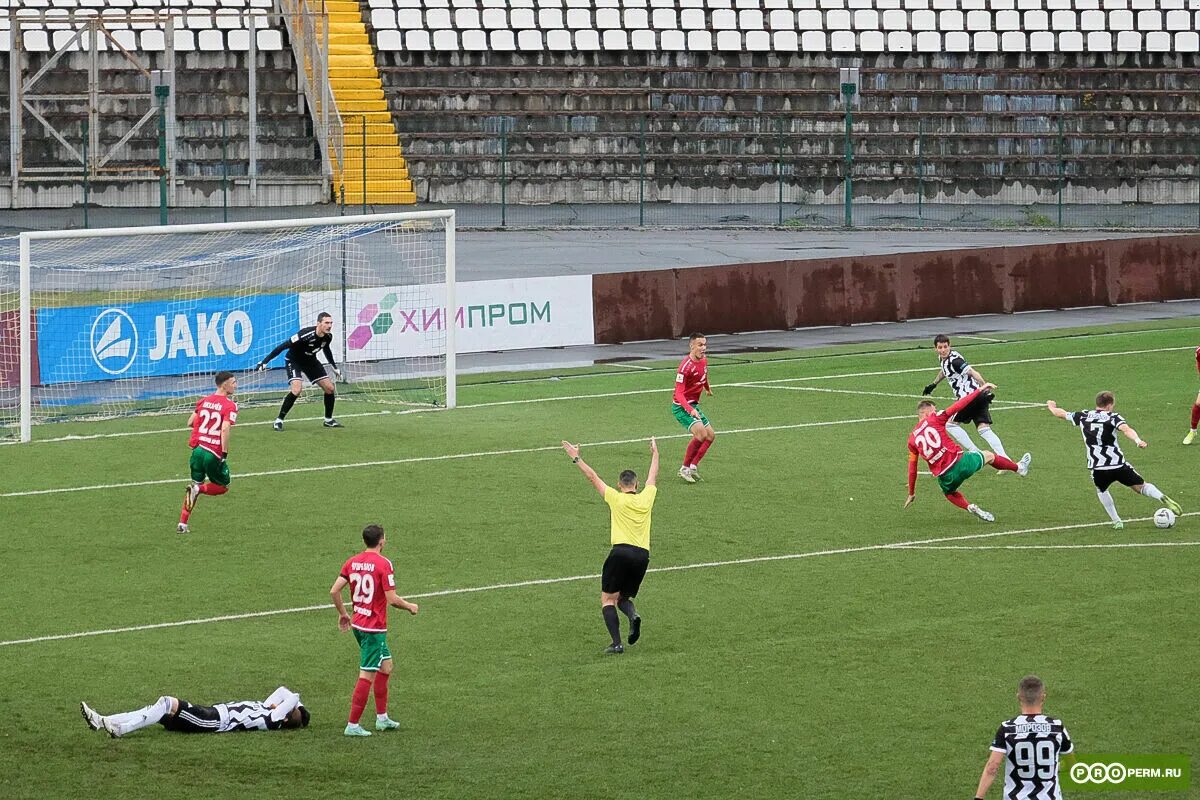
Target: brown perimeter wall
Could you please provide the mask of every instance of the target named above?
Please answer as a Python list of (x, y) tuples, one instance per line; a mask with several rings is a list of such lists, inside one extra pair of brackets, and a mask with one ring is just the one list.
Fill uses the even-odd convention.
[(593, 294), (596, 343), (609, 343), (680, 337), (692, 331), (725, 333), (924, 318), (1195, 298), (1200, 297), (1200, 235), (1180, 235), (1046, 245), (970, 249), (860, 257), (741, 264), (725, 266), (594, 275)]

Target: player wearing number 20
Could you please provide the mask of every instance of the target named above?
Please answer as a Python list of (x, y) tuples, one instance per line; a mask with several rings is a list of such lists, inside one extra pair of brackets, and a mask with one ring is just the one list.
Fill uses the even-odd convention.
[(994, 515), (967, 501), (958, 488), (986, 464), (998, 470), (1013, 471), (1024, 477), (1028, 472), (1031, 456), (1026, 452), (1018, 463), (989, 451), (964, 452), (948, 435), (946, 427), (958, 412), (969, 406), (983, 393), (995, 388), (994, 384), (987, 383), (959, 399), (944, 411), (938, 412), (933, 401), (922, 400), (917, 407), (919, 421), (909, 437), (908, 494), (904, 509), (913, 503), (917, 473), (918, 456), (925, 459), (948, 501), (988, 522), (994, 522)]
[[(333, 604), (339, 615), (339, 628), (344, 631), (352, 629), (360, 648), (360, 673), (352, 696), (351, 709), (345, 736), (371, 736), (359, 723), (373, 685), (377, 715), (376, 730), (397, 729), (400, 725), (387, 716), (388, 679), (393, 668), (392, 656), (386, 642), (388, 605), (403, 609), (415, 616), (420, 608), (397, 595), (392, 561), (380, 555), (387, 539), (380, 525), (369, 525), (361, 532), (366, 549), (346, 561), (330, 592)], [(351, 587), (353, 618), (345, 609), (342, 593), (347, 584)]]
[(216, 392), (198, 401), (188, 421), (192, 431), (189, 443), (191, 450), (190, 465), (191, 481), (186, 489), (177, 532), (187, 534), (190, 515), (200, 494), (216, 496), (226, 493), (231, 479), (227, 461), (230, 430), (237, 420), (237, 405), (232, 398), (238, 382), (232, 372), (222, 371), (215, 375)]

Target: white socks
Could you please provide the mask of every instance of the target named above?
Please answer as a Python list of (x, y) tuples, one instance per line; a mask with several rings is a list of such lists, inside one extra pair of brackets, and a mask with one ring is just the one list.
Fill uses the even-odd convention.
[(1119, 522), (1120, 518), (1117, 512), (1114, 501), (1111, 495), (1108, 491), (1098, 492), (1098, 498), (1113, 522)]
[(1155, 500), (1162, 500), (1164, 495), (1154, 484), (1147, 483), (1142, 486), (1141, 494)]
[(153, 704), (136, 711), (109, 715), (105, 717), (116, 731), (118, 735), (124, 735), (160, 722), (162, 718), (170, 713), (172, 705), (172, 697), (162, 696)]
[(990, 427), (977, 429), (979, 434), (990, 446), (993, 452), (997, 455), (1007, 458), (1007, 455), (999, 438)]
[(978, 449), (970, 438), (967, 432), (959, 425), (946, 425), (946, 430), (959, 444), (965, 450), (969, 452), (976, 452)]

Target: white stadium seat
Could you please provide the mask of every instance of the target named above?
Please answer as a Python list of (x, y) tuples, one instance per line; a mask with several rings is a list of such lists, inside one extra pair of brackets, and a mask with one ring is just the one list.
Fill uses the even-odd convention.
[(640, 30), (633, 30), (630, 35), (630, 45), (632, 50), (639, 51), (654, 51), (658, 49), (655, 32), (653, 30), (644, 29)]
[(742, 10), (738, 12), (738, 26), (742, 31), (761, 30), (764, 28), (764, 16), (762, 11), (758, 10)]
[(710, 51), (713, 49), (712, 32), (705, 30), (695, 30), (687, 32), (687, 39), (688, 49), (692, 51)]
[(992, 15), (988, 11), (976, 10), (969, 10), (966, 15), (966, 30), (975, 32), (992, 30)]
[(1076, 13), (1072, 10), (1054, 10), (1051, 15), (1051, 26), (1053, 30), (1060, 31), (1073, 31), (1077, 29), (1077, 24)]
[(1021, 31), (1006, 31), (1001, 34), (1001, 48), (1003, 52), (1009, 52), (1018, 53), (1025, 52), (1027, 48), (1027, 41), (1026, 34)]
[(575, 32), (575, 49), (582, 51), (595, 51), (600, 49), (600, 37), (598, 31), (589, 29), (579, 30)]
[(669, 30), (662, 30), (659, 35), (659, 45), (661, 50), (666, 51), (681, 51), (686, 49), (686, 35), (682, 31), (675, 29)]
[(806, 52), (826, 52), (828, 48), (825, 31), (815, 30), (807, 30), (802, 32), (801, 39), (801, 51)]
[(1054, 34), (1047, 31), (1034, 31), (1029, 34), (1029, 50), (1033, 52), (1052, 52), (1057, 48), (1056, 38)]
[(853, 25), (855, 29), (860, 31), (871, 30), (879, 30), (880, 26), (878, 13), (873, 10), (855, 10), (853, 18)]
[(887, 50), (890, 52), (913, 52), (914, 46), (913, 35), (907, 31), (889, 31), (887, 34)]
[(619, 10), (610, 8), (597, 8), (595, 14), (595, 27), (602, 30), (623, 28)]
[[(462, 30), (461, 41), (463, 51), (479, 52), (488, 50), (487, 33), (479, 29)], [(567, 49), (570, 49), (569, 37)]]
[(904, 10), (884, 10), (882, 17), (882, 26), (884, 30), (900, 32), (908, 30), (908, 15)]
[(540, 30), (528, 29), (517, 31), (517, 49), (521, 51), (539, 51), (543, 49), (543, 44), (542, 33)]
[(716, 46), (719, 51), (738, 52), (743, 49), (742, 42), (742, 36), (740, 32), (735, 30), (719, 30), (716, 36)]
[(382, 51), (398, 51), (403, 50), (403, 36), (398, 30), (388, 29), (378, 31), (376, 37), (376, 47)]
[(282, 31), (275, 29), (264, 29), (256, 31), (257, 46), (258, 50), (265, 51), (282, 51), (284, 47)]
[(972, 34), (973, 50), (976, 52), (996, 52), (1000, 50), (998, 34), (992, 31), (977, 31)]
[(579, 9), (573, 8), (567, 10), (566, 21), (568, 29), (575, 30), (584, 30), (591, 29), (593, 25), (592, 18), (592, 14), (590, 9)]
[(1103, 31), (1107, 30), (1107, 19), (1105, 13), (1099, 10), (1085, 10), (1080, 12), (1079, 19), (1080, 29), (1084, 31)]
[(916, 49), (920, 52), (926, 52), (937, 53), (942, 52), (942, 48), (941, 33), (934, 31), (922, 31), (917, 33), (916, 38)]
[(793, 30), (780, 30), (773, 33), (773, 41), (775, 52), (791, 53), (798, 52), (800, 47), (799, 36), (797, 32)]
[(373, 9), (371, 12), (371, 25), (375, 30), (396, 29), (396, 12), (392, 9)]
[(509, 27), (514, 30), (536, 29), (536, 18), (533, 9), (517, 8), (512, 8), (509, 13)]
[(771, 51), (771, 34), (764, 30), (750, 30), (745, 32), (745, 37), (744, 44), (745, 50), (752, 52), (767, 52)]
[(852, 28), (852, 17), (848, 10), (839, 9), (828, 11), (825, 16), (825, 28), (832, 33), (840, 31), (850, 31)]
[(698, 9), (683, 9), (680, 14), (680, 27), (684, 30), (696, 30), (700, 31), (707, 30), (707, 21), (704, 12)]
[(513, 30), (494, 30), (489, 33), (489, 37), (492, 50), (503, 51), (515, 51), (516, 47), (515, 36)]
[(737, 30), (738, 26), (737, 21), (737, 15), (731, 10), (714, 10), (711, 15), (711, 28), (716, 31), (729, 30)]
[(199, 30), (197, 41), (199, 50), (209, 52), (220, 52), (226, 50), (223, 32), (217, 29)]
[[(250, 31), (246, 29), (232, 30), (228, 32), (227, 37), (228, 48), (232, 51), (244, 52), (249, 50), (250, 40)], [(127, 44), (125, 49), (129, 49)]]
[(884, 52), (886, 48), (886, 36), (882, 31), (874, 30), (862, 31), (858, 34), (859, 38), (859, 50), (866, 52)]
[(1024, 13), (1023, 18), (1023, 28), (1027, 31), (1045, 31), (1050, 29), (1049, 22), (1049, 17), (1046, 11), (1042, 10), (1029, 10)]
[(1175, 34), (1175, 51), (1181, 53), (1185, 52), (1189, 53), (1200, 52), (1200, 35), (1195, 31), (1189, 31), (1185, 32), (1180, 32)]
[(149, 52), (165, 51), (165, 32), (160, 29), (149, 29), (141, 31), (140, 37), (141, 50)]
[(445, 29), (433, 31), (432, 40), (432, 46), (434, 50), (444, 52), (456, 52), (460, 50), (459, 41), (459, 35), (457, 31)]
[(1140, 52), (1142, 49), (1142, 34), (1135, 31), (1119, 31), (1117, 38), (1117, 50), (1121, 52)]
[(602, 30), (602, 41), (604, 50), (622, 52), (629, 49), (629, 42), (627, 30), (619, 29)]
[(1166, 30), (1171, 31), (1186, 31), (1191, 29), (1192, 25), (1190, 12), (1184, 10), (1171, 10), (1166, 12)]
[(411, 30), (404, 33), (404, 40), (405, 50), (412, 52), (430, 51), (431, 47), (431, 38), (429, 32), (425, 30)]
[(678, 28), (678, 18), (676, 10), (673, 8), (668, 9), (664, 8), (657, 8), (652, 11), (652, 27), (658, 30), (670, 30)]
[(997, 31), (1022, 31), (1020, 13), (1014, 10), (1001, 10), (996, 13), (994, 21), (994, 26)]
[(1078, 31), (1066, 31), (1058, 33), (1058, 50), (1065, 52), (1084, 52), (1084, 38), (1082, 33)]
[(628, 9), (624, 11), (624, 27), (628, 30), (647, 29), (650, 27), (648, 13), (645, 9)]
[(910, 18), (912, 30), (917, 31), (938, 31), (937, 19), (936, 12), (929, 10), (916, 10), (911, 12)]
[(1088, 52), (1111, 52), (1113, 49), (1113, 38), (1111, 33), (1107, 31), (1087, 31), (1086, 48)]
[(1114, 31), (1130, 31), (1134, 30), (1134, 17), (1132, 11), (1126, 10), (1115, 10), (1108, 13), (1108, 29)]
[(858, 49), (854, 33), (847, 30), (836, 30), (831, 32), (830, 41), (830, 50), (833, 52), (854, 52)]
[(1155, 31), (1163, 29), (1163, 20), (1161, 12), (1154, 10), (1141, 10), (1137, 12), (1137, 29), (1141, 31)]
[(963, 31), (947, 31), (945, 34), (944, 44), (947, 52), (969, 52), (971, 48), (971, 44), (970, 35)]
[[(397, 9), (396, 16), (396, 29), (402, 31), (423, 29), (424, 23), (420, 9)], [(506, 20), (502, 27), (507, 27)]]
[(1152, 31), (1145, 34), (1145, 49), (1149, 52), (1169, 52), (1172, 46), (1171, 35), (1163, 31)]
[(461, 8), (455, 10), (454, 17), (455, 27), (461, 30), (472, 29), (478, 29), (481, 27), (480, 14), (479, 10), (474, 8)]
[(943, 32), (960, 31), (964, 30), (964, 16), (961, 10), (944, 10), (939, 13), (938, 23), (939, 29)]

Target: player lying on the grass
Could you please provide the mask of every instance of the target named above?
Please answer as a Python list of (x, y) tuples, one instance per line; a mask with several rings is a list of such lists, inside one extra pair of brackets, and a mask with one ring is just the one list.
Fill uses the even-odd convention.
[(1108, 490), (1113, 483), (1120, 483), (1129, 487), (1135, 492), (1160, 501), (1176, 514), (1182, 513), (1181, 507), (1152, 484), (1146, 482), (1126, 460), (1115, 433), (1121, 432), (1140, 448), (1145, 448), (1147, 444), (1120, 414), (1114, 412), (1115, 398), (1112, 392), (1102, 391), (1096, 397), (1095, 410), (1083, 410), (1072, 413), (1061, 408), (1053, 401), (1047, 401), (1047, 407), (1051, 413), (1079, 428), (1084, 441), (1088, 467), (1100, 501), (1113, 523), (1114, 528), (1122, 529), (1124, 525), (1117, 512), (1114, 501)]
[(91, 730), (106, 730), (114, 739), (157, 723), (169, 731), (188, 733), (215, 733), (307, 727), (311, 716), (302, 703), (299, 694), (281, 686), (264, 700), (219, 703), (212, 706), (197, 705), (171, 696), (160, 696), (156, 702), (135, 711), (105, 715), (99, 714), (85, 702), (80, 703), (81, 713)]
[(908, 495), (903, 508), (909, 507), (915, 498), (918, 456), (925, 459), (948, 501), (988, 522), (994, 522), (994, 515), (968, 502), (958, 488), (986, 464), (998, 470), (1014, 471), (1023, 476), (1027, 475), (1031, 459), (1030, 453), (1024, 454), (1019, 462), (1014, 462), (1004, 456), (987, 451), (965, 451), (947, 436), (947, 424), (961, 411), (977, 400), (982, 393), (995, 388), (994, 384), (986, 383), (958, 400), (944, 411), (939, 413), (931, 400), (921, 400), (917, 407), (919, 422), (909, 436)]
[[(929, 396), (943, 379), (948, 380), (956, 399), (961, 399), (984, 384), (985, 380), (979, 372), (969, 365), (958, 351), (952, 350), (949, 337), (943, 333), (934, 337), (935, 350), (940, 361), (940, 371), (935, 381), (924, 387), (923, 394)], [(978, 450), (962, 425), (971, 423), (975, 424), (980, 436), (988, 443), (995, 454), (1006, 457), (1006, 452), (998, 436), (992, 428), (990, 405), (994, 397), (990, 392), (984, 392), (971, 404), (959, 412), (954, 421), (947, 425), (947, 432), (967, 451)]]
[(264, 371), (271, 360), (286, 350), (285, 367), (289, 385), (289, 392), (285, 397), (273, 426), (274, 431), (283, 431), (284, 420), (301, 394), (304, 378), (321, 387), (324, 393), (324, 427), (343, 427), (333, 416), (336, 399), (336, 390), (324, 367), (316, 357), (318, 352), (323, 352), (336, 377), (341, 381), (342, 375), (333, 357), (330, 347), (333, 340), (331, 332), (333, 323), (331, 314), (325, 312), (319, 312), (316, 326), (303, 328), (288, 339), (278, 345), (255, 366), (256, 371)]
[(189, 445), (192, 449), (189, 463), (191, 480), (186, 490), (177, 531), (184, 534), (189, 531), (189, 519), (199, 495), (219, 496), (227, 492), (231, 479), (227, 461), (230, 430), (237, 418), (237, 404), (232, 399), (237, 387), (236, 377), (231, 372), (223, 371), (215, 375), (216, 392), (199, 400), (187, 423), (192, 429)]
[[(1191, 423), (1189, 432), (1185, 437), (1183, 441), (1183, 445), (1190, 445), (1196, 438), (1197, 427), (1200, 422), (1200, 393), (1198, 393), (1191, 410)], [(1200, 372), (1200, 347), (1197, 347), (1195, 355), (1196, 355), (1197, 371)]]
[(715, 440), (715, 430), (699, 406), (701, 391), (705, 391), (709, 396), (713, 395), (707, 376), (706, 336), (694, 332), (689, 338), (689, 354), (683, 359), (678, 367), (672, 405), (672, 415), (693, 437), (687, 447), (679, 475), (685, 482), (694, 483), (700, 479), (697, 466)]

